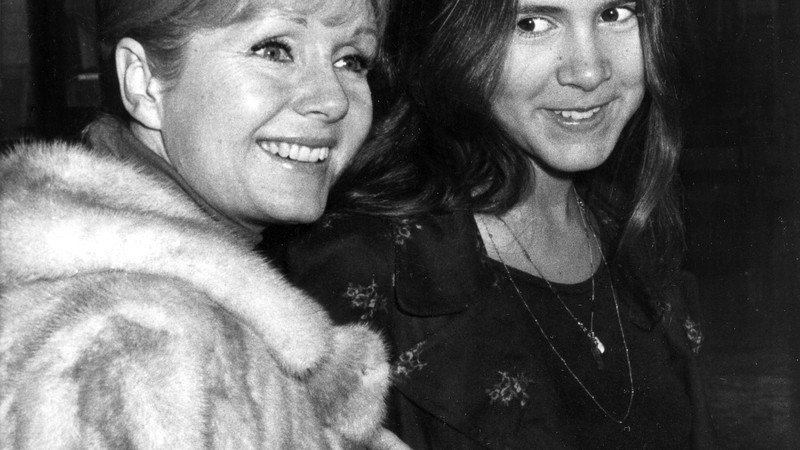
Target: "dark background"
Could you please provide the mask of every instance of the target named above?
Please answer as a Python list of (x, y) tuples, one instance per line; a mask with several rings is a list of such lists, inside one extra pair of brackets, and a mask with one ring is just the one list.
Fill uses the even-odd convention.
[[(712, 410), (725, 448), (764, 449), (800, 448), (800, 319), (798, 304), (800, 273), (800, 23), (800, 0), (692, 0), (692, 10), (686, 12), (694, 25), (697, 42), (688, 74), (692, 93), (686, 105), (687, 143), (681, 169), (685, 189), (687, 226), (689, 242), (687, 268), (696, 275), (707, 324), (707, 340), (701, 355)], [(28, 137), (75, 137), (92, 116), (101, 99), (98, 63), (100, 50), (95, 40), (94, 0), (0, 0), (0, 144)]]

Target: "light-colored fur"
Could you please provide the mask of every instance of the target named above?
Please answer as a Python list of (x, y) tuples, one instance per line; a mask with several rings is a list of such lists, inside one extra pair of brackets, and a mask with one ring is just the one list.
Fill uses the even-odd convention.
[(0, 159), (0, 449), (87, 448), (326, 448), (368, 441), (378, 434), (389, 374), (383, 343), (376, 334), (360, 326), (334, 327), (321, 307), (287, 282), (229, 231), (213, 221), (174, 186), (111, 157), (101, 157), (84, 148), (61, 143), (27, 143)]

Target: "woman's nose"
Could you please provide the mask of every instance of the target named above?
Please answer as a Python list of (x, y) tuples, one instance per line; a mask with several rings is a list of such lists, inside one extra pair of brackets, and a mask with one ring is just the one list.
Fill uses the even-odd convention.
[(568, 41), (567, 50), (557, 73), (558, 82), (562, 85), (575, 87), (585, 91), (592, 91), (610, 78), (612, 74), (611, 63), (607, 55), (607, 51), (594, 33), (590, 32), (573, 33)]
[(299, 114), (306, 116), (312, 116), (327, 122), (335, 122), (342, 119), (347, 113), (349, 108), (349, 99), (333, 67), (324, 68), (314, 68), (308, 67), (295, 93), (294, 108)]

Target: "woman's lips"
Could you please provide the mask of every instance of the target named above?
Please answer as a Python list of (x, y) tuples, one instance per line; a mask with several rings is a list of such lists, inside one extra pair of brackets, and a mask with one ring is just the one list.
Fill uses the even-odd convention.
[(592, 128), (602, 121), (605, 116), (610, 102), (597, 106), (581, 108), (563, 109), (546, 109), (550, 116), (560, 125), (573, 130), (579, 130)]
[(293, 161), (302, 162), (315, 163), (325, 161), (328, 157), (330, 152), (331, 146), (315, 146), (313, 147), (296, 143), (292, 143), (284, 141), (268, 140), (262, 140), (257, 142), (261, 149), (276, 156)]
[(596, 113), (600, 111), (601, 107), (599, 106), (586, 110), (554, 110), (553, 113), (560, 115), (567, 120), (578, 121), (587, 120), (593, 117)]

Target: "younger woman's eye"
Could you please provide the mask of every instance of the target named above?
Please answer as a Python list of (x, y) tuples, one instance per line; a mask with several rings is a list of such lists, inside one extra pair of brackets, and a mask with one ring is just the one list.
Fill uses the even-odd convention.
[(624, 22), (631, 18), (631, 17), (635, 16), (635, 10), (633, 6), (629, 7), (616, 7), (607, 9), (603, 11), (600, 15), (600, 19), (604, 22)]
[(335, 68), (343, 69), (360, 74), (366, 73), (371, 67), (370, 61), (360, 55), (354, 54), (352, 55), (348, 55), (338, 60), (334, 64)]
[(278, 62), (290, 62), (293, 60), (290, 47), (286, 44), (275, 40), (270, 40), (255, 45), (251, 48), (251, 52), (255, 55), (268, 60)]
[(517, 21), (517, 29), (524, 34), (538, 34), (547, 32), (554, 27), (553, 23), (545, 18), (537, 17), (527, 17)]

